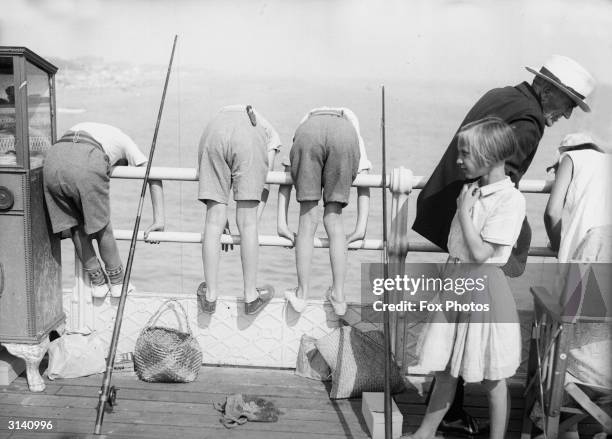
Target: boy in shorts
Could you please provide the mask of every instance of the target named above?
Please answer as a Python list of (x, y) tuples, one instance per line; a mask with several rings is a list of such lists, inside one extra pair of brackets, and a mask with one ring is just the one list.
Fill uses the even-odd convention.
[(363, 140), (359, 132), (359, 121), (350, 109), (322, 107), (310, 111), (302, 120), (296, 131), (290, 153), (290, 163), (285, 163), (286, 171), (290, 171), (296, 190), (296, 198), (300, 205), (300, 214), (297, 236), (290, 231), (287, 224), (287, 211), (291, 188), (287, 185), (280, 187), (278, 205), (278, 234), (295, 242), (298, 286), (285, 292), (285, 296), (294, 309), (300, 313), (304, 311), (309, 290), (313, 241), (318, 222), (316, 207), (322, 196), (324, 204), (323, 223), (329, 238), (329, 248), (333, 282), (326, 295), (337, 315), (342, 316), (347, 312), (343, 287), (346, 271), (347, 247), (349, 243), (365, 237), (369, 205), (369, 187), (358, 188), (358, 216), (355, 230), (345, 237), (342, 220), (342, 209), (347, 206), (351, 186), (358, 173), (368, 171), (372, 165), (367, 159)]
[(279, 136), (270, 123), (248, 105), (224, 106), (206, 127), (200, 141), (198, 158), (199, 200), (207, 205), (203, 235), (202, 254), (205, 281), (198, 288), (198, 301), (203, 312), (211, 314), (215, 312), (218, 293), (218, 271), (221, 246), (220, 239), (224, 231), (230, 233), (226, 214), (231, 188), (236, 202), (236, 222), (240, 233), (245, 305), (245, 314), (252, 315), (260, 312), (275, 295), (272, 286), (256, 287), (258, 255), (258, 223), (268, 198), (269, 188), (266, 184), (267, 173), (273, 169), (275, 157), (281, 145)]
[[(43, 170), (45, 200), (52, 227), (53, 233), (62, 233), (62, 237), (71, 236), (77, 254), (90, 281), (92, 297), (104, 298), (110, 290), (111, 297), (120, 297), (123, 283), (124, 272), (110, 219), (110, 174), (113, 167), (118, 165), (145, 166), (148, 160), (130, 137), (116, 127), (99, 123), (85, 122), (73, 126), (46, 153)], [(153, 224), (145, 230), (145, 241), (153, 243), (147, 239), (150, 232), (164, 230), (163, 186), (161, 180), (149, 180), (154, 219)], [(100, 257), (106, 266), (103, 270), (93, 247), (93, 240), (97, 241)], [(130, 282), (128, 292), (134, 289)]]

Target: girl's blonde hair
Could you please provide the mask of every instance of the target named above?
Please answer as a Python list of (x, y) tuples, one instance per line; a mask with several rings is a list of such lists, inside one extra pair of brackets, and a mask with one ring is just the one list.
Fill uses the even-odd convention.
[(505, 160), (514, 155), (518, 148), (518, 142), (511, 126), (499, 117), (494, 116), (490, 116), (464, 125), (457, 134), (457, 147), (467, 146), (474, 161), (479, 166), (487, 166)]

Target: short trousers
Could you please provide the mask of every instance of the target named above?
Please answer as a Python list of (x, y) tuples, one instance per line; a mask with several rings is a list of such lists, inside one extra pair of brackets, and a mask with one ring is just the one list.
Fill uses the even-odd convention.
[(344, 208), (348, 203), (351, 185), (357, 174), (360, 156), (357, 132), (349, 120), (341, 116), (328, 114), (320, 114), (314, 113), (297, 128), (290, 153), (291, 173), (296, 189), (296, 198), (298, 202), (320, 200), (322, 195), (325, 204), (332, 202), (340, 203)]
[(44, 162), (43, 175), (45, 199), (52, 227), (53, 233), (59, 233), (81, 224), (86, 234), (91, 235), (103, 229), (110, 221), (110, 201), (109, 197), (110, 179), (110, 168), (108, 156), (98, 148), (88, 143), (58, 142), (47, 151)]
[(241, 110), (224, 110), (217, 114), (214, 118), (206, 127), (199, 143), (198, 166), (198, 197), (200, 201), (212, 200), (224, 204), (228, 204), (230, 191), (233, 187), (234, 201), (260, 201), (268, 170), (268, 160), (266, 148), (266, 134), (264, 129), (261, 125), (253, 126), (246, 112)]

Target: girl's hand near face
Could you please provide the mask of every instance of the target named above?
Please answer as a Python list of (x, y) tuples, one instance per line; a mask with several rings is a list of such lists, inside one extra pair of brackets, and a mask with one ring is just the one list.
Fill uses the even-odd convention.
[(480, 190), (476, 183), (472, 183), (464, 185), (457, 200), (457, 208), (460, 213), (469, 215), (474, 205), (480, 196)]

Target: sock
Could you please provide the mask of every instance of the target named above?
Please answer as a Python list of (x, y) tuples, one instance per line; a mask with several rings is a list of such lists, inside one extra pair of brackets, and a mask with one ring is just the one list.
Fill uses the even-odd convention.
[(115, 285), (123, 283), (124, 275), (123, 265), (119, 265), (118, 267), (114, 268), (110, 268), (106, 267), (106, 271), (109, 277), (110, 281), (112, 285)]
[(93, 269), (85, 269), (86, 273), (87, 273), (92, 285), (94, 286), (98, 286), (103, 285), (106, 283), (106, 279), (103, 271), (100, 265), (97, 268)]

